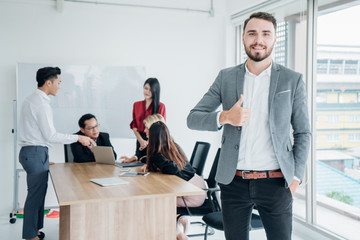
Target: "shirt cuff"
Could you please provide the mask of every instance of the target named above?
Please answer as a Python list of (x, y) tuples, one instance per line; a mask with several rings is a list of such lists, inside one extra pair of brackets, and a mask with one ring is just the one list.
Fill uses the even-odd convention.
[(295, 176), (294, 175), (293, 180), (297, 180), (300, 184), (301, 182), (301, 180), (297, 177)]
[(217, 119), (216, 117), (217, 121), (217, 124), (218, 130), (221, 130), (223, 126), (221, 125), (220, 124), (219, 120), (221, 112), (219, 111), (217, 114)]

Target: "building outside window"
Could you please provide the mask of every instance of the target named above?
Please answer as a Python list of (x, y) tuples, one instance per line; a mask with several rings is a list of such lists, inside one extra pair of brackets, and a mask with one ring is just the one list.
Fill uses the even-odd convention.
[(348, 136), (348, 141), (351, 142), (360, 142), (360, 133), (350, 133)]
[(327, 74), (328, 72), (328, 59), (318, 59), (317, 62), (317, 74)]
[(343, 60), (339, 60), (337, 59), (335, 60), (330, 60), (329, 74), (342, 74), (343, 72)]
[(358, 60), (345, 60), (345, 63), (344, 74), (355, 75), (357, 74), (358, 64)]
[(329, 114), (327, 117), (327, 122), (332, 123), (339, 123), (340, 121), (340, 116), (337, 114)]
[[(319, 0), (317, 32), (317, 71), (316, 80), (317, 92), (323, 94), (327, 92), (327, 101), (316, 101), (316, 111), (327, 116), (327, 121), (316, 121), (317, 134), (325, 134), (326, 138), (322, 136), (316, 144), (316, 215), (315, 223), (319, 226), (348, 239), (357, 239), (359, 235), (351, 234), (360, 228), (360, 170), (358, 162), (360, 158), (360, 105), (359, 101), (360, 85), (360, 78), (358, 74), (360, 55), (360, 45), (358, 41), (351, 40), (349, 36), (353, 34), (357, 24), (357, 19), (350, 20), (350, 16), (360, 20), (360, 1), (354, 1), (348, 4), (342, 1)], [(327, 72), (323, 71), (324, 63), (321, 59), (329, 59), (329, 68)]]
[(360, 121), (360, 114), (349, 114), (348, 117), (348, 122), (353, 123), (359, 123)]
[(334, 143), (340, 142), (340, 135), (336, 134), (328, 134), (327, 137), (327, 142)]

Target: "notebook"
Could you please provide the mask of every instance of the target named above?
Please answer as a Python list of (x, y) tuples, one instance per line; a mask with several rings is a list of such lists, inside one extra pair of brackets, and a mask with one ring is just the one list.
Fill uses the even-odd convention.
[(128, 182), (119, 178), (120, 177), (112, 177), (108, 178), (102, 178), (90, 179), (90, 181), (97, 184), (101, 186), (111, 186), (123, 184), (127, 184)]

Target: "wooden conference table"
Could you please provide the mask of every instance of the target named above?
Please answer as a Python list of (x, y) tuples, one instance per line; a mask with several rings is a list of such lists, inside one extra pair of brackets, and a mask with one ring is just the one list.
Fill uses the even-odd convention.
[[(85, 240), (100, 239), (113, 240), (117, 239), (126, 240), (144, 239), (149, 240), (165, 240), (176, 239), (176, 197), (179, 196), (204, 194), (204, 191), (174, 175), (167, 175), (159, 173), (152, 173), (145, 177), (121, 177), (130, 183), (113, 186), (103, 187), (88, 181), (92, 178), (102, 178), (119, 176), (121, 168), (111, 165), (88, 163), (59, 163), (50, 166), (50, 173), (60, 208), (60, 219), (59, 240)], [(139, 168), (134, 168), (130, 171), (139, 171)]]

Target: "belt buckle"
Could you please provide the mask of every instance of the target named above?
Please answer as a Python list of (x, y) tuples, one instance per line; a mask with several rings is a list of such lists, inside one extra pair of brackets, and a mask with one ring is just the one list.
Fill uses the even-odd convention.
[(248, 170), (244, 170), (240, 172), (242, 173), (242, 177), (243, 179), (247, 179), (249, 178), (245, 178), (245, 174), (248, 173), (252, 172)]

